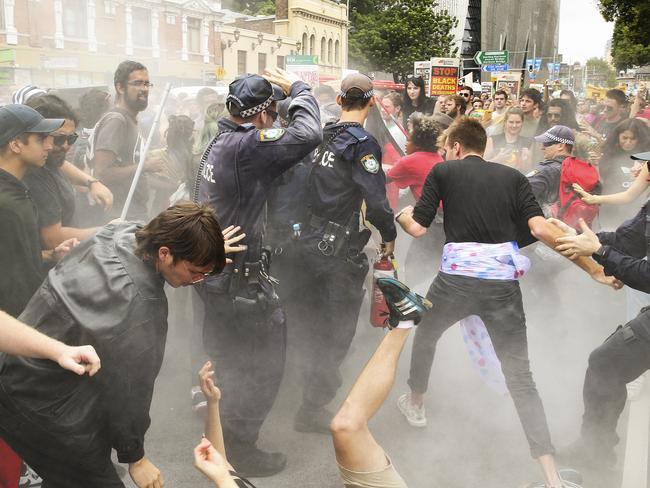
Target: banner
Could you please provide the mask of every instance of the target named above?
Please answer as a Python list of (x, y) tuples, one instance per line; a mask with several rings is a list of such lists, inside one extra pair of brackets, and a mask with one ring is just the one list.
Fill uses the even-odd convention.
[(455, 58), (431, 58), (431, 71), (430, 96), (438, 96), (455, 94), (458, 90), (459, 63), (459, 59)]
[(496, 73), (496, 90), (507, 88), (512, 95), (518, 98), (521, 87), (521, 74), (517, 72), (507, 72), (503, 73)]
[(425, 92), (427, 96), (430, 96), (431, 61), (414, 61), (414, 77), (422, 77), (425, 83)]

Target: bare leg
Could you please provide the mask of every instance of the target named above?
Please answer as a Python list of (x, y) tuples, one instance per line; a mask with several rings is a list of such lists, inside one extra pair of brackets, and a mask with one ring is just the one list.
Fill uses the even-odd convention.
[(547, 486), (554, 488), (561, 488), (563, 485), (558, 473), (554, 458), (551, 454), (546, 454), (538, 458), (538, 462), (539, 462), (543, 472)]
[(368, 422), (382, 405), (392, 388), (399, 359), (404, 345), (411, 329), (394, 329), (388, 332), (359, 376), (348, 396), (332, 421), (331, 428), (337, 460), (340, 465), (350, 470), (364, 472), (380, 470), (386, 467), (387, 463), (385, 452), (373, 437), (368, 428)]

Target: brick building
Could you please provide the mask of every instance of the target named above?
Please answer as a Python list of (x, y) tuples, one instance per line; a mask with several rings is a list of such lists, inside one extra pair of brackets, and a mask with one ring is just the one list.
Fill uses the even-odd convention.
[(239, 27), (229, 23), (245, 16), (221, 9), (220, 0), (0, 0), (0, 84), (8, 88), (28, 84), (55, 88), (111, 84), (114, 69), (123, 59), (134, 59), (146, 64), (156, 82), (172, 81), (175, 85), (214, 84), (220, 77), (226, 82), (243, 72), (255, 72), (284, 63), (284, 57), (297, 51), (298, 39)]

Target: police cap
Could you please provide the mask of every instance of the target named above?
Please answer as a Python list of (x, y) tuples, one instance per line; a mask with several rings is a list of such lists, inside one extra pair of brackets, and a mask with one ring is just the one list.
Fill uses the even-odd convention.
[(252, 74), (247, 74), (235, 79), (229, 86), (229, 93), (226, 99), (226, 105), (229, 111), (232, 115), (244, 118), (251, 117), (261, 112), (270, 106), (273, 101), (284, 100), (286, 96), (280, 87), (271, 83), (260, 75)]

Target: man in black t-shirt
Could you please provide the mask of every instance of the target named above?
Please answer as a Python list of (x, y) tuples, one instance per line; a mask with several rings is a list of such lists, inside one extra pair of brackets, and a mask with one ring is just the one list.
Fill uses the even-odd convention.
[[(427, 297), (434, 305), (433, 312), (425, 316), (416, 333), (413, 348), (409, 382), (410, 392), (399, 398), (398, 407), (413, 426), (426, 426), (423, 399), (427, 387), (437, 341), (451, 325), (471, 315), (479, 315), (488, 331), (530, 446), (532, 456), (539, 460), (545, 475), (547, 487), (557, 488), (564, 486), (558, 475), (553, 458), (554, 453), (543, 407), (529, 368), (525, 319), (518, 279), (527, 268), (526, 260), (517, 250), (539, 239), (550, 245), (563, 233), (545, 220), (526, 177), (514, 169), (482, 160), (487, 135), (478, 120), (463, 118), (449, 128), (447, 142), (447, 157), (456, 160), (438, 164), (427, 177), (421, 197), (415, 207), (407, 207), (398, 214), (397, 221), (407, 233), (415, 237), (423, 236), (434, 219), (441, 201), (445, 210), (444, 225), (446, 240), (440, 271), (431, 285)], [(598, 281), (615, 287), (618, 283), (604, 275), (603, 268), (590, 258), (574, 261)]]

